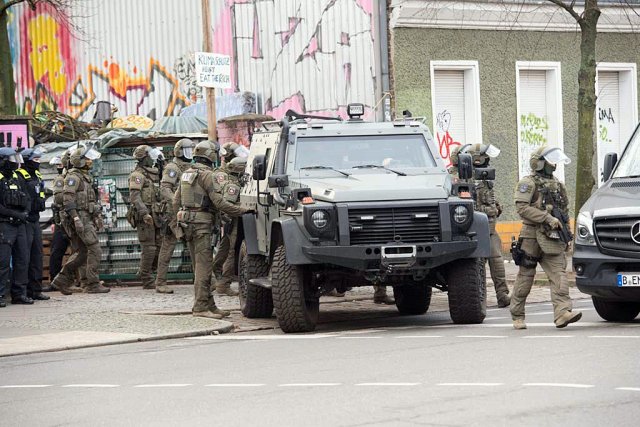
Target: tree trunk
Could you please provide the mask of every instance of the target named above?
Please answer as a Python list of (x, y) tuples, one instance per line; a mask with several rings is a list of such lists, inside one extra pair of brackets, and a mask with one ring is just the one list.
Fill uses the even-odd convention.
[(578, 79), (579, 88), (578, 97), (578, 148), (575, 213), (576, 217), (581, 207), (590, 196), (595, 184), (594, 174), (592, 166), (594, 153), (595, 141), (594, 123), (596, 103), (595, 81), (596, 77), (596, 49), (597, 23), (600, 15), (597, 0), (586, 0), (583, 18), (579, 23), (581, 28), (581, 61)]
[(17, 111), (16, 104), (16, 92), (9, 39), (7, 13), (1, 13), (0, 16), (0, 100), (0, 116), (5, 115), (15, 115)]

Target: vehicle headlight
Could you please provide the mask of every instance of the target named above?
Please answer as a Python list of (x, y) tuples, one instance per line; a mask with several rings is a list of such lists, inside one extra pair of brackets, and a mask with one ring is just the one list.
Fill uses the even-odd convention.
[(468, 221), (470, 213), (468, 208), (467, 207), (463, 205), (459, 205), (454, 208), (452, 216), (454, 222), (458, 225), (462, 225)]
[(328, 225), (330, 221), (329, 215), (326, 211), (322, 210), (316, 210), (311, 216), (311, 220), (313, 224), (318, 230), (322, 230), (326, 228)]
[(576, 230), (575, 243), (581, 245), (596, 246), (594, 231), (593, 233), (593, 220), (589, 212), (584, 211), (579, 213), (576, 224)]

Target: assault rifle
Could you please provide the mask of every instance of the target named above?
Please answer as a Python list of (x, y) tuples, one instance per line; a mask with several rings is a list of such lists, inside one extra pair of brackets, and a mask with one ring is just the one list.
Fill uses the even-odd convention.
[(561, 222), (561, 227), (557, 231), (561, 241), (567, 244), (571, 242), (574, 237), (569, 228), (569, 218), (560, 207), (561, 201), (557, 192), (550, 192), (548, 188), (542, 188), (541, 193), (543, 196), (543, 205), (546, 206), (550, 200), (552, 207), (549, 213)]

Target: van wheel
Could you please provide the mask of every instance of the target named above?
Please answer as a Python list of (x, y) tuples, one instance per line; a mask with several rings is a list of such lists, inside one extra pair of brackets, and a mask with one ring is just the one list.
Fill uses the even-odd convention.
[(592, 300), (595, 308), (599, 316), (608, 321), (617, 322), (629, 322), (635, 319), (640, 312), (640, 303), (636, 302), (610, 301), (598, 297), (592, 296)]
[(432, 288), (425, 285), (406, 285), (402, 286), (397, 286), (393, 287), (395, 303), (399, 312), (405, 315), (418, 315), (426, 313), (430, 304), (432, 293)]
[(238, 263), (239, 281), (239, 296), (241, 311), (244, 316), (248, 318), (270, 318), (273, 311), (273, 302), (271, 290), (249, 283), (250, 279), (269, 276), (269, 266), (267, 258), (257, 255), (251, 255), (247, 254), (246, 244), (243, 240), (240, 250)]
[(289, 265), (286, 260), (286, 254), (284, 245), (280, 244), (275, 251), (272, 264), (272, 283), (273, 301), (279, 325), (284, 332), (309, 332), (315, 330), (318, 319), (319, 309), (319, 297), (311, 296), (305, 288), (305, 284), (310, 282), (309, 272), (304, 266)]
[(475, 324), (482, 323), (486, 315), (486, 282), (485, 263), (483, 258), (475, 258), (473, 259), (463, 259), (455, 261), (448, 266), (446, 272), (446, 281), (448, 292), (449, 307), (450, 315), (454, 323), (459, 324)]

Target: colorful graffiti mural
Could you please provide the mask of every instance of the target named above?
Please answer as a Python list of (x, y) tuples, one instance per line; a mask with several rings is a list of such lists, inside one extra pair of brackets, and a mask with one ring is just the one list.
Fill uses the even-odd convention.
[[(46, 5), (41, 5), (34, 11), (27, 7), (13, 7), (10, 25), (10, 37), (17, 87), (17, 101), (23, 113), (30, 113), (45, 110), (57, 110), (84, 120), (92, 119), (95, 101), (109, 101), (117, 107), (120, 115), (136, 114), (155, 118), (165, 115), (176, 115), (186, 106), (204, 101), (203, 89), (196, 85), (194, 55), (201, 42), (200, 1), (180, 2), (180, 12), (194, 21), (179, 28), (188, 43), (172, 43), (166, 29), (172, 25), (160, 20), (163, 14), (135, 14), (137, 9), (169, 10), (176, 7), (176, 0), (140, 0), (131, 10), (132, 21), (141, 20), (136, 26), (123, 24), (111, 5), (97, 0), (87, 0), (73, 7), (72, 14), (85, 17), (80, 25), (91, 29), (91, 38), (75, 37), (72, 19), (56, 12)], [(376, 102), (376, 74), (373, 26), (374, 0), (319, 0), (312, 2), (301, 0), (226, 0), (215, 4), (212, 11), (214, 51), (232, 56), (232, 92), (250, 92), (255, 93), (259, 111), (280, 117), (289, 109), (320, 114), (346, 114), (346, 105), (351, 102), (363, 102), (370, 114)], [(128, 40), (138, 40), (144, 28), (158, 32), (157, 36), (148, 37), (140, 47)], [(99, 14), (87, 14), (88, 10), (101, 10)], [(141, 58), (139, 52), (150, 52)]]

